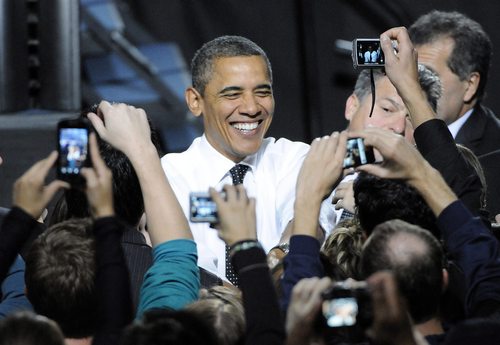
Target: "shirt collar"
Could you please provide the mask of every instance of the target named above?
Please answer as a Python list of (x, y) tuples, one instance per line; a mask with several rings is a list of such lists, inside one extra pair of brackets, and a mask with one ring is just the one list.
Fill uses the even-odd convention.
[[(200, 141), (200, 151), (206, 162), (209, 162), (210, 175), (216, 178), (217, 176), (217, 182), (220, 182), (225, 176), (229, 174), (229, 170), (235, 165), (237, 164), (223, 155), (214, 148), (208, 141), (205, 134), (203, 134)], [(259, 152), (261, 151), (262, 147), (258, 152), (252, 155), (246, 157), (238, 164), (244, 164), (250, 166), (250, 170), (255, 170), (258, 162)]]
[(471, 115), (474, 109), (470, 109), (461, 117), (456, 120), (452, 123), (448, 125), (448, 128), (454, 139), (455, 139), (458, 133), (461, 128)]

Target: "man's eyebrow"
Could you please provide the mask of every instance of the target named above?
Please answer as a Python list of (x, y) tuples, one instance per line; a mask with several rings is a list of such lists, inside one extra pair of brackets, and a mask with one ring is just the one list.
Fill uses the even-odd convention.
[(259, 84), (261, 85), (257, 85), (254, 89), (263, 89), (272, 90), (272, 88), (270, 84)]
[(236, 86), (229, 86), (222, 89), (222, 90), (217, 93), (219, 94), (223, 94), (228, 92), (241, 91), (243, 90), (243, 88)]
[[(235, 91), (239, 92), (243, 90), (243, 88), (238, 86), (229, 86), (222, 89), (222, 90), (217, 93), (220, 94), (224, 94), (230, 92), (235, 92)], [(256, 90), (261, 89), (265, 89), (271, 91), (272, 89), (271, 85), (269, 84), (259, 84), (253, 89)]]
[(401, 104), (390, 98), (387, 97), (383, 97), (385, 98), (382, 98), (382, 100), (386, 100), (393, 104), (396, 108), (400, 109), (404, 108), (404, 105)]

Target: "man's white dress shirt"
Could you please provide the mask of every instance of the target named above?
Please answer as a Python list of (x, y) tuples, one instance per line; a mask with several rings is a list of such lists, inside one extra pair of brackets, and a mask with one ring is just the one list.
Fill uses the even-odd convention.
[[(270, 137), (265, 138), (258, 152), (245, 158), (241, 163), (250, 166), (243, 183), (249, 196), (256, 199), (257, 237), (266, 252), (279, 243), (280, 238), (288, 223), (293, 217), (293, 207), (295, 196), (295, 189), (297, 177), (304, 158), (309, 149), (309, 145), (299, 142), (295, 142), (282, 138), (278, 140)], [(195, 139), (189, 148), (181, 153), (171, 153), (164, 156), (161, 160), (163, 168), (188, 220), (189, 218), (189, 192), (206, 192), (210, 186), (220, 191), (225, 184), (233, 184), (229, 171), (235, 164), (212, 147), (204, 135)], [(198, 249), (198, 265), (221, 277), (225, 278), (225, 244), (217, 235), (217, 231), (209, 227), (208, 223), (189, 223)], [(325, 200), (320, 217), (320, 224), (328, 233), (335, 223), (335, 215), (334, 208), (329, 197), (330, 205)]]

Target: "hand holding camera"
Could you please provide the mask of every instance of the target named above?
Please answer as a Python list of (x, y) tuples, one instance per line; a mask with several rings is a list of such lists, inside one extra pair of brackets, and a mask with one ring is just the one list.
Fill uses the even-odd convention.
[(218, 230), (218, 235), (227, 245), (231, 246), (235, 243), (244, 240), (254, 240), (257, 238), (256, 227), (255, 198), (248, 198), (244, 185), (240, 184), (235, 186), (231, 185), (225, 185), (224, 190), (225, 194), (223, 196), (213, 188), (209, 189), (210, 196), (216, 205), (218, 216), (218, 223), (215, 225)]

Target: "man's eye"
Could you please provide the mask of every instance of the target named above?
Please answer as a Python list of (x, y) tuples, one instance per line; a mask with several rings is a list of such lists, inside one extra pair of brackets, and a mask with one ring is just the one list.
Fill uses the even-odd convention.
[(256, 94), (257, 96), (262, 97), (266, 97), (271, 95), (272, 94), (271, 91), (267, 91), (268, 90), (264, 91), (257, 91)]
[(224, 94), (224, 96), (225, 98), (234, 99), (238, 97), (239, 95), (239, 93), (231, 93), (227, 94)]

